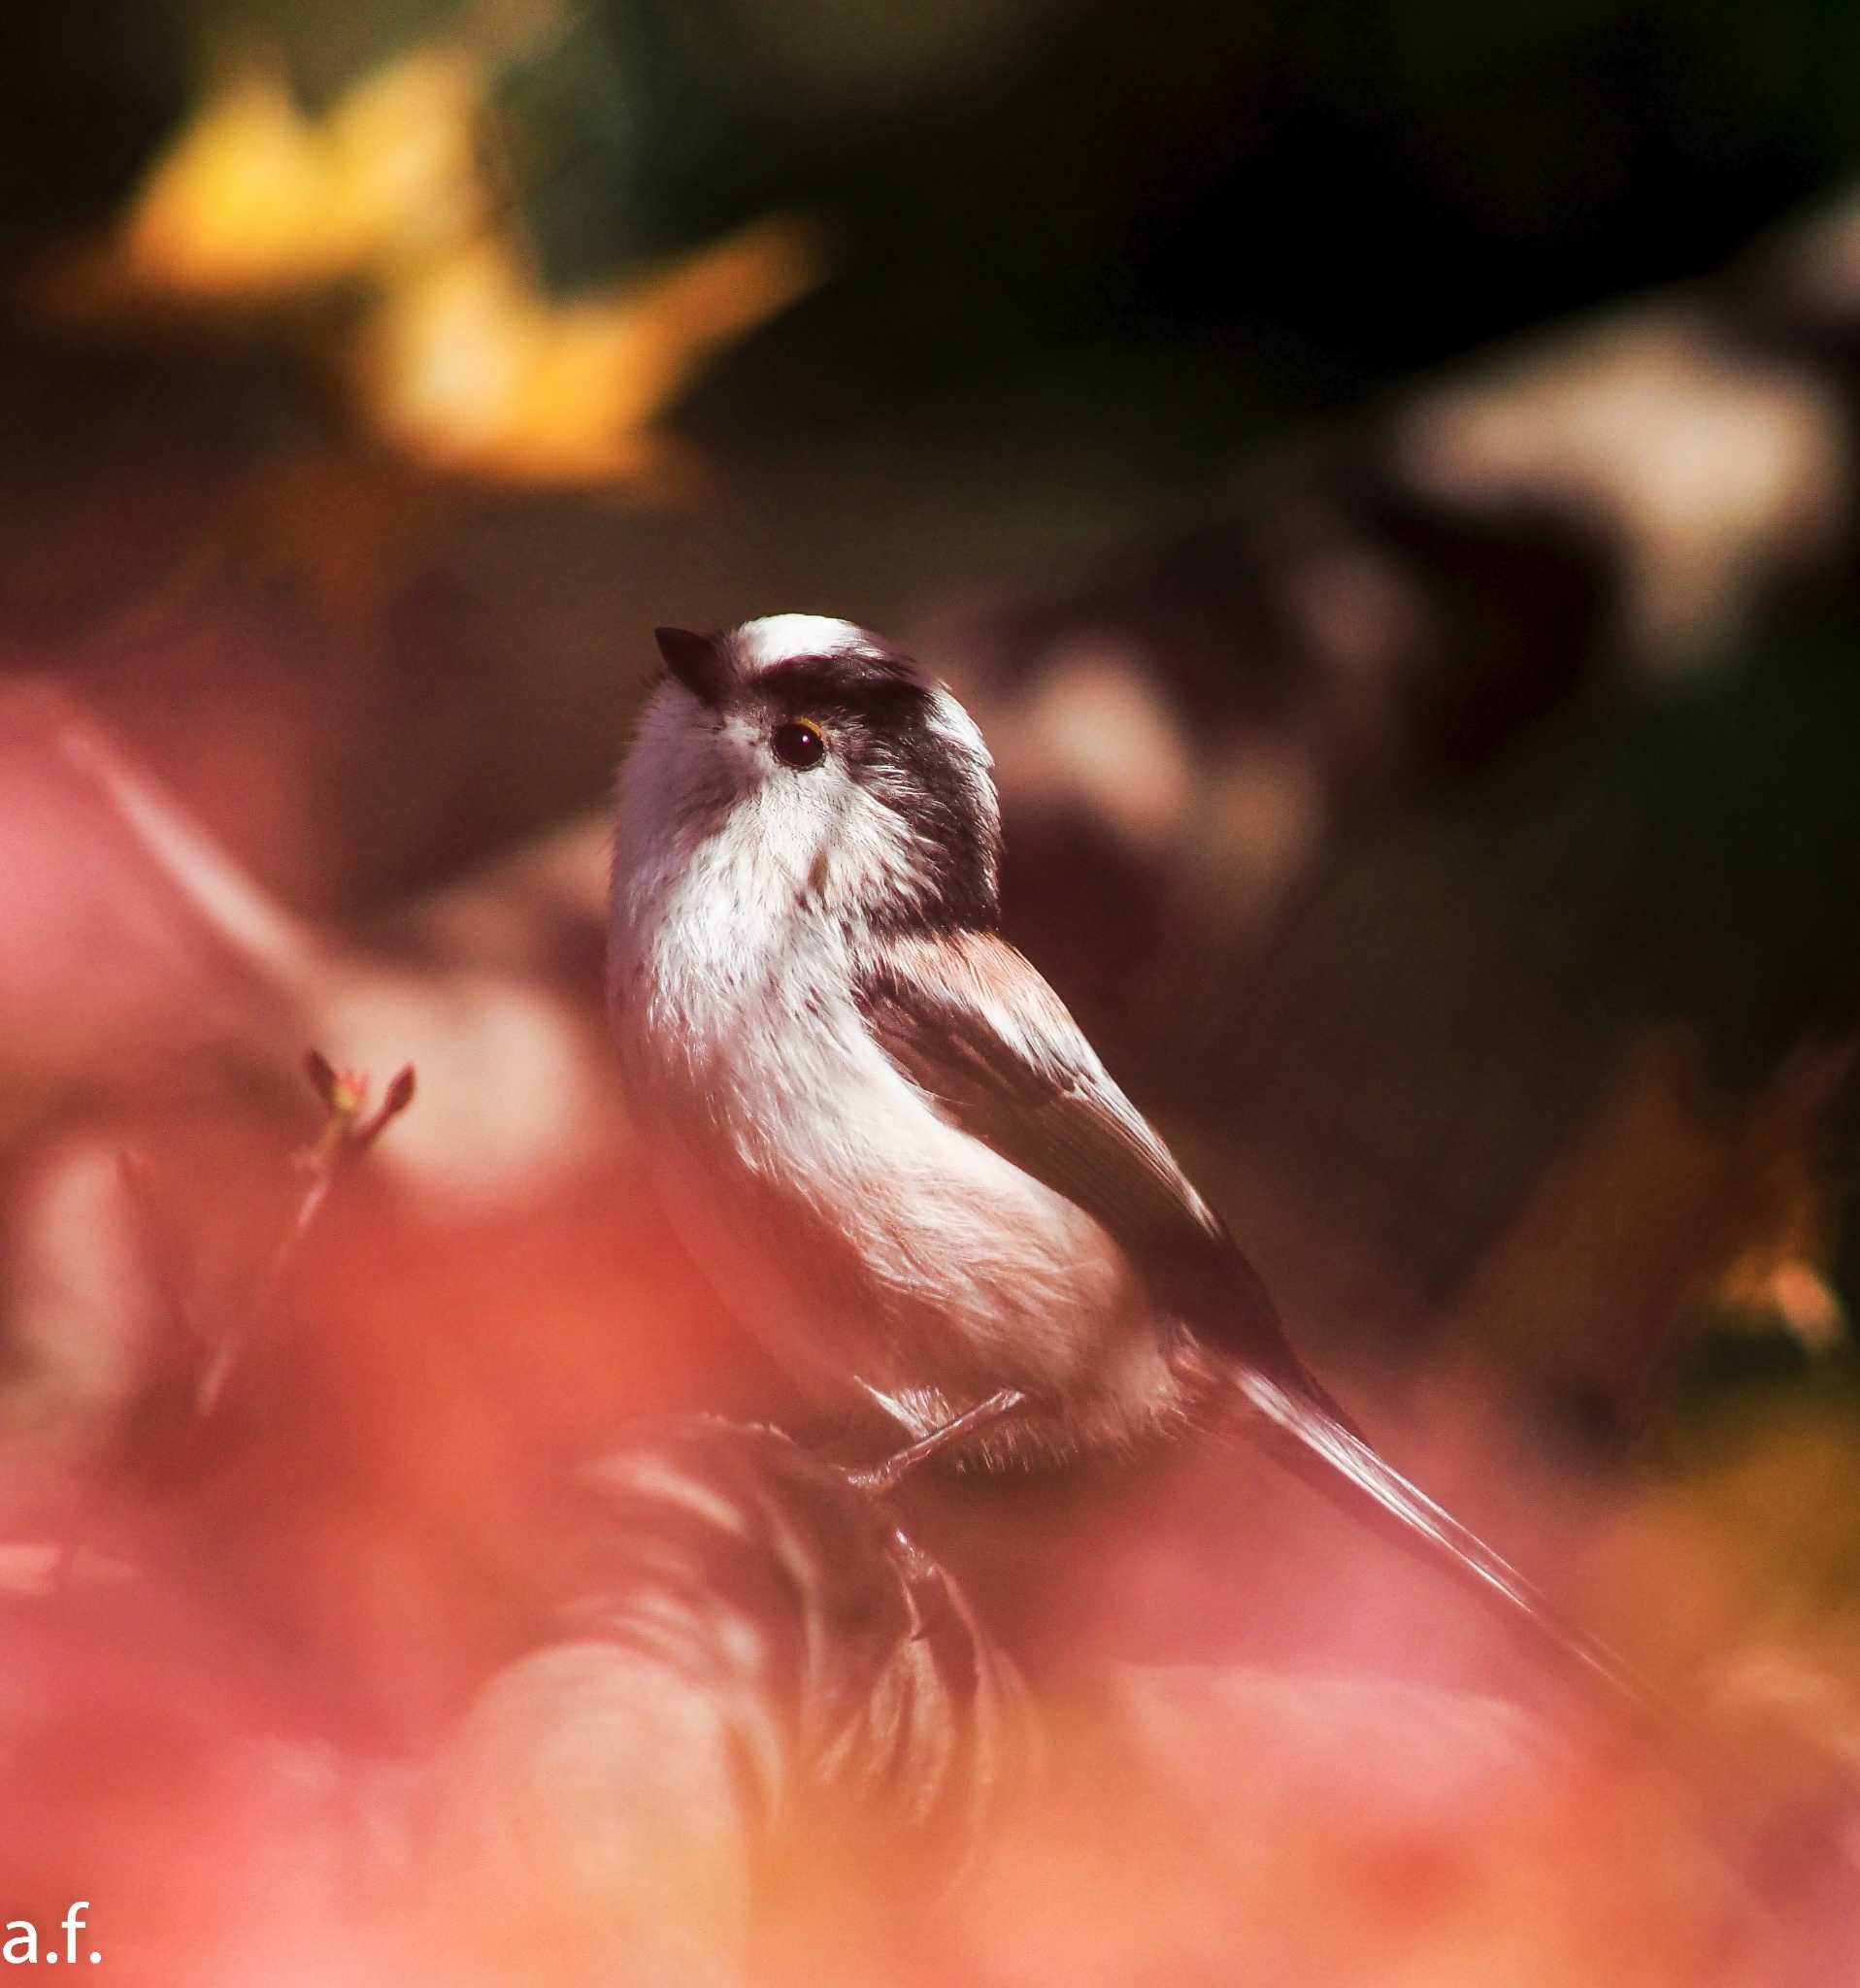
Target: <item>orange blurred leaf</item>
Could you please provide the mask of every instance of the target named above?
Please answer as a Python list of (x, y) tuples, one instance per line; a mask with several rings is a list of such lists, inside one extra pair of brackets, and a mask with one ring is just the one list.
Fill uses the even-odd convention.
[(141, 287), (186, 296), (249, 302), (323, 288), (465, 236), (482, 224), (486, 202), (475, 149), (485, 85), (475, 58), (462, 50), (437, 46), (416, 50), (362, 80), (318, 119), (303, 113), (277, 63), (247, 59), (231, 69), (149, 172), (124, 223), (123, 241), (131, 278)]
[(436, 466), (524, 482), (573, 483), (633, 478), (653, 469), (664, 451), (648, 434), (649, 425), (717, 347), (747, 332), (812, 287), (819, 278), (823, 249), (819, 228), (797, 217), (774, 215), (671, 264), (640, 282), (560, 304), (537, 287), (507, 242), (485, 236), (396, 282), (364, 328), (355, 353), (355, 387), (370, 420), (399, 447)]

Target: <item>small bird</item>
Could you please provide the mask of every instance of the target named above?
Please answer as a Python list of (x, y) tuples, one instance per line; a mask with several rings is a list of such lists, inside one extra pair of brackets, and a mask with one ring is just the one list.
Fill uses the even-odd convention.
[[(1041, 975), (999, 932), (1000, 816), (990, 756), (977, 726), (949, 690), (893, 646), (841, 619), (781, 613), (716, 634), (657, 630), (668, 677), (648, 700), (621, 776), (613, 887), (608, 996), (623, 1084), (669, 1217), (730, 1309), (822, 1405), (874, 1404), (918, 1445), (976, 1427), (956, 1450), (969, 1465), (1010, 1471), (1122, 1453), (1241, 1409), (1247, 1424), (1331, 1491), (1543, 1626), (1551, 1614), (1526, 1579), (1388, 1465), (1299, 1360), (1261, 1279)], [(1602, 1647), (1559, 1626), (1551, 1634), (1584, 1667), (1611, 1676), (1621, 1669)]]

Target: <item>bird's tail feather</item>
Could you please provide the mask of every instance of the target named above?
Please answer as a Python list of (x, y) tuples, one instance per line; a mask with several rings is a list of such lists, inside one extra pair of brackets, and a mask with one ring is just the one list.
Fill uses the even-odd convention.
[(1529, 1630), (1578, 1676), (1629, 1708), (1655, 1716), (1662, 1723), (1685, 1721), (1675, 1702), (1604, 1642), (1563, 1619), (1544, 1594), (1512, 1565), (1387, 1463), (1316, 1386), (1305, 1394), (1256, 1372), (1242, 1372), (1237, 1381), (1276, 1457), (1296, 1474), (1397, 1542), (1451, 1572), (1478, 1597)]

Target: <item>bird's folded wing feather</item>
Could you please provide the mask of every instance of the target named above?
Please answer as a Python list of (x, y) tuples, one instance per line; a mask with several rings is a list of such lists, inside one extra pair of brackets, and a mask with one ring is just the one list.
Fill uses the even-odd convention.
[(1160, 1305), (1212, 1350), (1229, 1352), (1302, 1390), (1314, 1387), (1284, 1337), (1270, 1295), (1218, 1218), (1202, 1201), (1157, 1135), (1113, 1080), (1067, 1010), (1035, 968), (1006, 942), (991, 934), (968, 933), (935, 940), (890, 939), (872, 948), (855, 975), (855, 991), (866, 1025), (880, 1047), (950, 1122), (1094, 1217), (1120, 1245)]
[(1450, 1566), (1478, 1594), (1527, 1619), (1582, 1676), (1601, 1679), (1628, 1705), (1674, 1716), (1668, 1701), (1604, 1645), (1560, 1622), (1529, 1580), (1386, 1463), (1299, 1361), (1257, 1276), (1148, 1125), (1112, 1080), (1071, 1016), (1032, 965), (992, 934), (891, 942), (873, 947), (854, 980), (865, 1022), (881, 1048), (955, 1125), (1098, 1219), (1124, 1250), (1165, 1309), (1210, 1349), (1239, 1363), (1234, 1390), (1283, 1463), (1396, 1541)]

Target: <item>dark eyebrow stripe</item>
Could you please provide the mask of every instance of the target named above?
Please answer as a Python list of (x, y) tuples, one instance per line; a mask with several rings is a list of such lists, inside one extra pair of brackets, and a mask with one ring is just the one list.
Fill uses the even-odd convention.
[(823, 657), (790, 657), (757, 674), (751, 687), (777, 696), (797, 706), (870, 714), (896, 709), (901, 701), (924, 699), (930, 694), (910, 660), (898, 653), (858, 652)]

